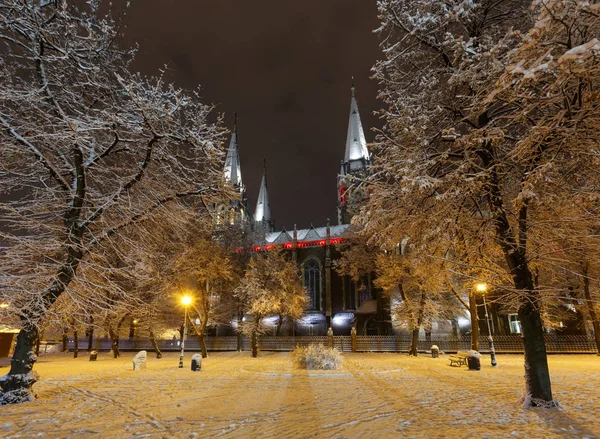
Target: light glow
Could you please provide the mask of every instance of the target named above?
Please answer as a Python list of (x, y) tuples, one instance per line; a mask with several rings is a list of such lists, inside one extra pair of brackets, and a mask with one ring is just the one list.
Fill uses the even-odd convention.
[(9, 307), (9, 304), (7, 303), (0, 303), (0, 308), (5, 309)]
[(458, 326), (462, 328), (463, 328), (469, 325), (471, 321), (465, 318), (458, 318), (457, 321)]
[(487, 291), (487, 284), (483, 283), (479, 283), (475, 285), (477, 292), (481, 292), (483, 293)]
[(189, 306), (192, 302), (192, 297), (187, 295), (185, 295), (181, 297), (181, 303), (185, 306)]
[(335, 314), (332, 320), (333, 325), (338, 326), (346, 325), (350, 325), (351, 324), (353, 319), (354, 319), (354, 315), (351, 313), (338, 313), (340, 314)]

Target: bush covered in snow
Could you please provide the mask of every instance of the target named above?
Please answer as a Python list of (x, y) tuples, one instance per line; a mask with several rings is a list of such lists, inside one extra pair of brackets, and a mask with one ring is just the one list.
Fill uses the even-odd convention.
[(344, 359), (338, 349), (326, 347), (322, 345), (310, 345), (306, 347), (297, 346), (293, 353), (293, 361), (295, 366), (301, 368), (311, 370), (332, 370), (339, 369)]

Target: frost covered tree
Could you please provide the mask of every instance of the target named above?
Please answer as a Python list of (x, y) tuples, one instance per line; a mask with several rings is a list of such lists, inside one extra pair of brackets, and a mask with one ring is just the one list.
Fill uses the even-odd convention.
[(258, 336), (269, 330), (263, 322), (264, 318), (270, 316), (278, 316), (279, 320), (284, 318), (295, 320), (302, 316), (309, 302), (308, 294), (302, 283), (296, 264), (287, 259), (284, 253), (277, 250), (272, 250), (257, 254), (250, 260), (244, 277), (234, 292), (243, 306), (247, 321), (242, 324), (239, 329), (246, 335), (251, 336), (252, 356), (257, 358), (258, 352)]
[(203, 357), (208, 356), (204, 336), (209, 322), (215, 323), (221, 321), (224, 314), (228, 318), (232, 311), (226, 308), (232, 302), (225, 297), (230, 290), (228, 281), (232, 280), (232, 264), (226, 249), (214, 241), (208, 238), (204, 238), (190, 244), (177, 260), (175, 271), (175, 279), (182, 289), (187, 289), (193, 298), (191, 308), (195, 313), (200, 321), (200, 325), (196, 325), (193, 318), (193, 313), (188, 313), (191, 326), (198, 337)]
[(409, 355), (417, 356), (420, 329), (429, 333), (434, 322), (454, 318), (460, 306), (445, 284), (446, 278), (441, 262), (432, 259), (400, 254), (396, 252), (377, 255), (377, 264), (375, 284), (390, 296), (395, 295), (394, 305), (391, 310), (395, 320), (405, 325), (412, 334)]
[[(90, 1), (79, 9), (67, 2), (43, 7), (36, 1), (6, 0), (0, 6), (0, 40), (3, 46), (0, 67), (0, 159), (1, 215), (3, 219), (0, 255), (0, 294), (19, 317), (21, 326), (9, 373), (0, 379), (1, 403), (21, 402), (32, 399), (31, 388), (37, 378), (32, 370), (35, 361), (34, 348), (40, 324), (61, 295), (85, 301), (74, 286), (87, 284), (86, 272), (105, 273), (104, 279), (109, 283), (112, 266), (104, 262), (111, 249), (124, 245), (121, 238), (126, 238), (129, 246), (141, 248), (153, 240), (152, 236), (167, 222), (178, 222), (176, 207), (186, 200), (196, 200), (198, 210), (217, 202), (211, 198), (221, 194), (221, 129), (208, 120), (211, 108), (198, 102), (197, 94), (185, 92), (165, 83), (161, 78), (145, 78), (127, 71), (134, 52), (120, 49), (117, 44), (117, 24), (108, 16), (100, 16), (98, 1)], [(135, 235), (143, 223), (153, 223), (154, 227)]]
[(341, 275), (349, 276), (352, 281), (359, 282), (370, 282), (370, 279), (376, 268), (377, 255), (382, 251), (378, 248), (369, 244), (363, 233), (362, 235), (357, 229), (345, 234), (345, 241), (336, 246), (341, 255), (340, 258), (334, 261), (334, 265), (337, 272)]
[[(383, 0), (378, 3), (383, 26), (379, 29), (386, 58), (375, 65), (375, 74), (381, 84), (381, 95), (387, 104), (386, 125), (380, 138), (379, 166), (371, 180), (371, 196), (362, 218), (371, 234), (381, 240), (397, 237), (399, 230), (411, 239), (415, 249), (452, 263), (456, 272), (479, 270), (478, 280), (487, 281), (517, 308), (524, 335), (525, 357), (525, 405), (553, 406), (543, 329), (543, 309), (565, 298), (560, 286), (535, 282), (544, 278), (538, 274), (556, 269), (556, 253), (568, 238), (579, 247), (582, 236), (571, 235), (568, 228), (580, 223), (583, 217), (569, 215), (568, 203), (584, 206), (588, 212), (597, 211), (598, 166), (597, 60), (598, 6), (595, 2), (541, 0), (533, 3), (522, 1), (456, 1), (443, 2)], [(587, 233), (588, 245), (597, 247), (597, 238)], [(461, 254), (461, 261), (447, 255)]]

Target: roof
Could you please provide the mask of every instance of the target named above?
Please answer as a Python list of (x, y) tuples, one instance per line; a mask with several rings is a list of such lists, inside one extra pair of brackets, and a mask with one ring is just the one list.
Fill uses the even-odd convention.
[(377, 301), (375, 300), (365, 300), (355, 312), (354, 314), (357, 315), (377, 314)]
[[(312, 227), (307, 229), (301, 229), (297, 230), (297, 238), (298, 242), (325, 239), (326, 237), (326, 227), (318, 227), (316, 228)], [(289, 236), (291, 241), (293, 237), (292, 233), (283, 230), (270, 233), (267, 234), (265, 238), (266, 243), (282, 243), (288, 241), (281, 241), (282, 236)], [(330, 237), (335, 238), (340, 237), (350, 225), (345, 224), (341, 225), (330, 226)]]
[(270, 223), (272, 219), (271, 216), (270, 207), (267, 188), (266, 167), (265, 168), (262, 179), (256, 206), (254, 213), (254, 221), (257, 223), (261, 222), (265, 222)]
[(355, 94), (355, 89), (353, 85), (352, 89), (351, 106), (350, 111), (346, 144), (345, 155), (345, 162), (353, 161), (354, 160), (369, 159), (369, 154), (365, 137), (361, 121)]
[(230, 143), (225, 162), (224, 171), (225, 178), (229, 181), (235, 186), (240, 187), (240, 190), (243, 190), (243, 186), (239, 156), (237, 134), (237, 126), (234, 126), (234, 130), (231, 138)]

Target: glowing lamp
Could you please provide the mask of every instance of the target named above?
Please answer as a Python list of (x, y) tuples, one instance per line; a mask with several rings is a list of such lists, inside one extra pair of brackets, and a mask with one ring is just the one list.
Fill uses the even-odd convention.
[(479, 283), (475, 285), (477, 292), (485, 293), (487, 290), (487, 284), (483, 283)]
[(191, 304), (192, 303), (192, 299), (191, 297), (186, 295), (181, 298), (181, 303), (185, 306), (187, 306)]

